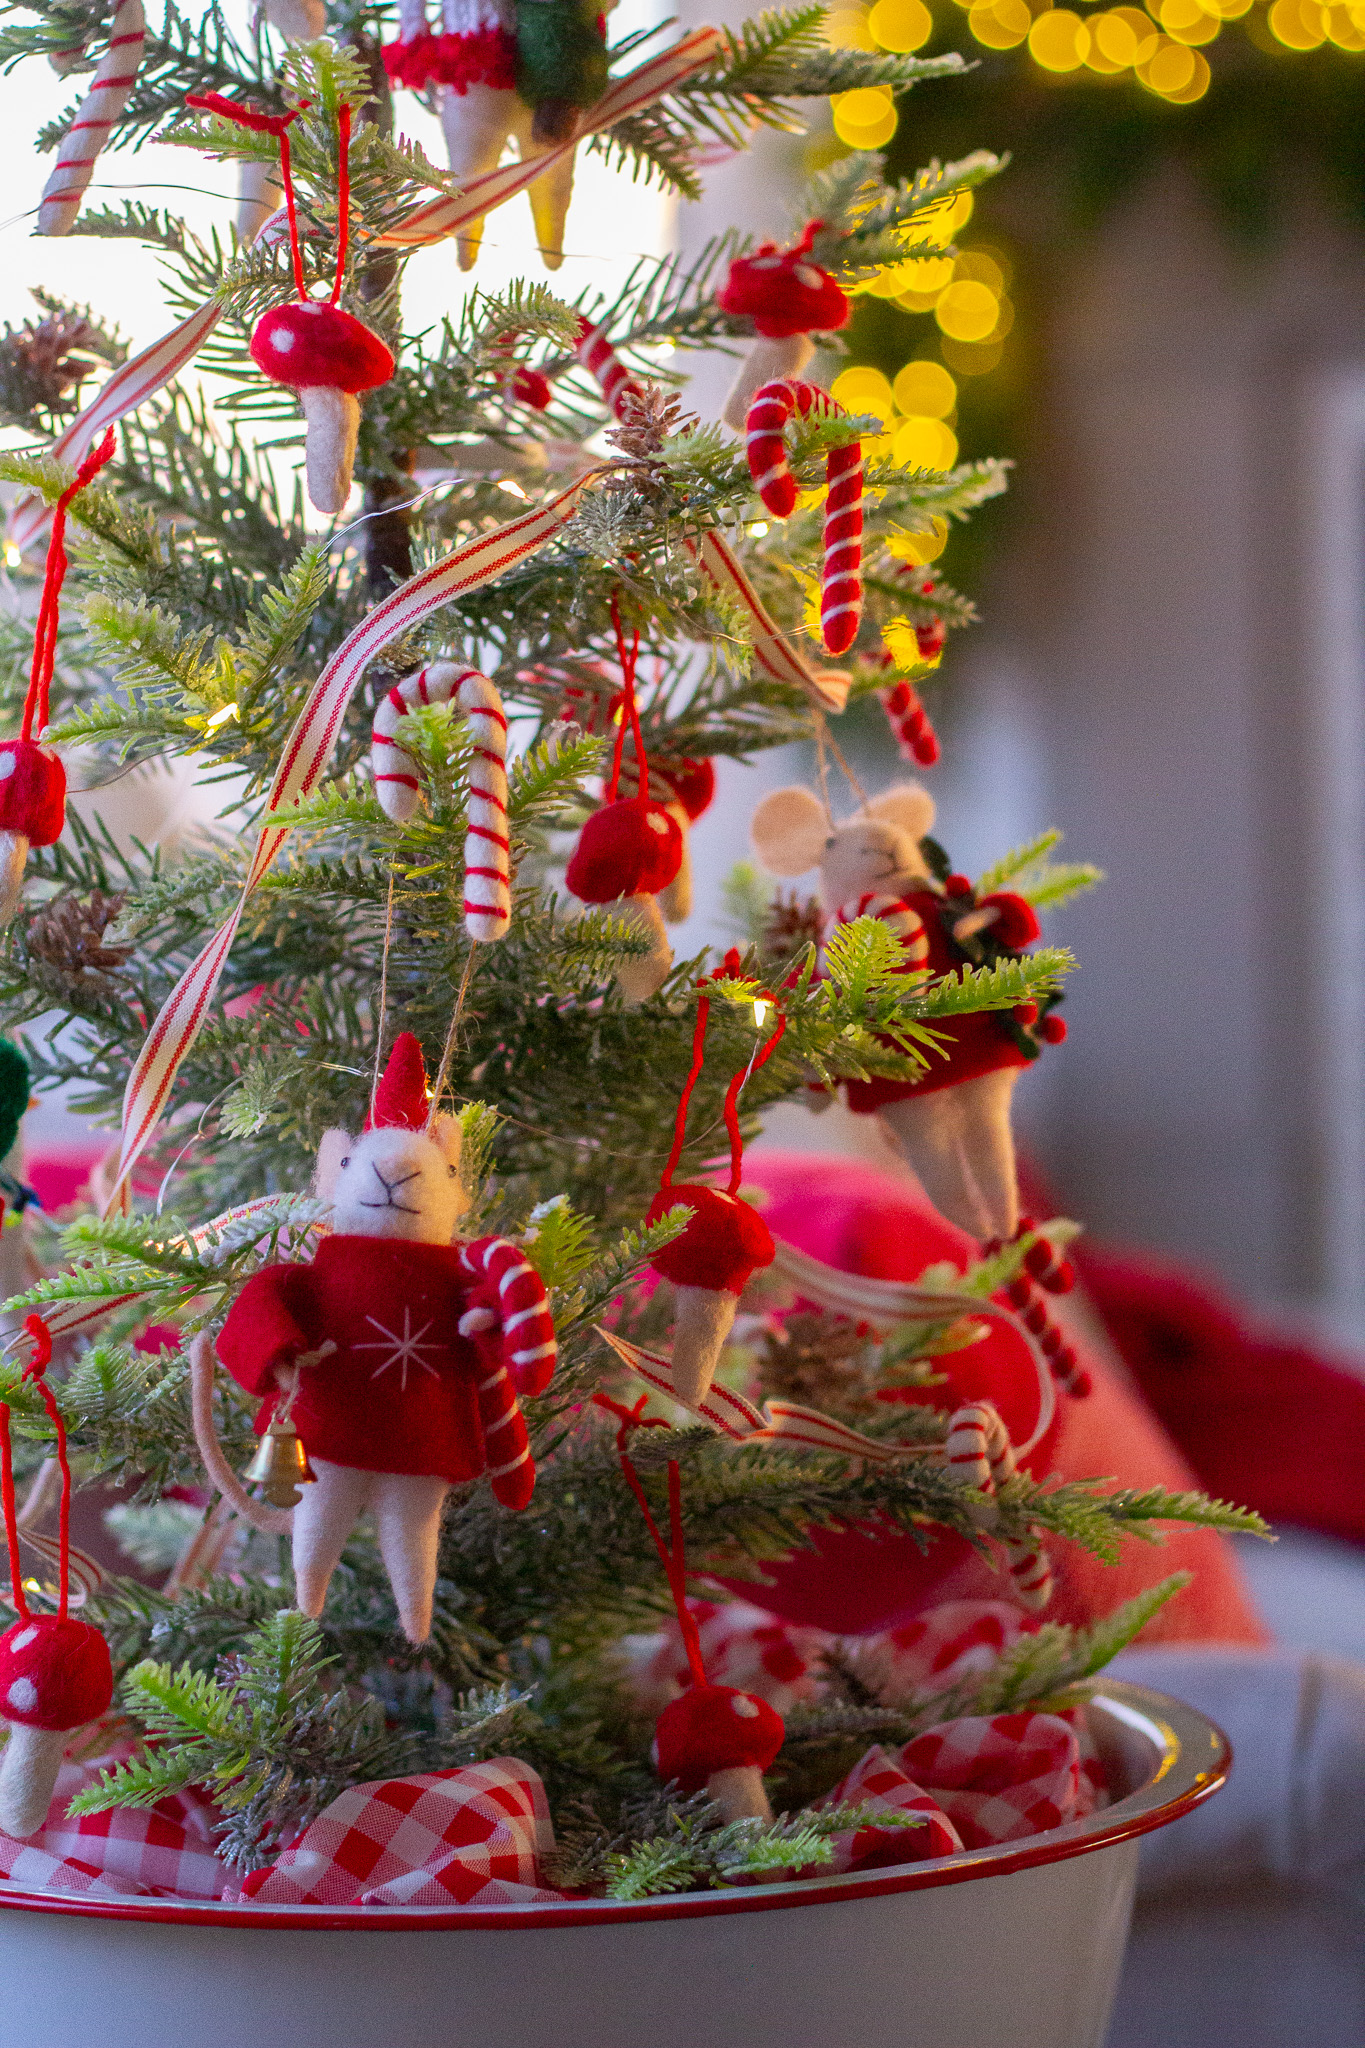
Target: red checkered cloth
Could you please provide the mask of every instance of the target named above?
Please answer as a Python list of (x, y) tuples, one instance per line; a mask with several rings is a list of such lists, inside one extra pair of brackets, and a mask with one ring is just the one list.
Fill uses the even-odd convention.
[(902, 1626), (878, 1635), (843, 1639), (843, 1655), (879, 1699), (889, 1703), (911, 1702), (919, 1694), (936, 1693), (989, 1671), (1002, 1653), (1040, 1625), (1008, 1601), (964, 1600), (943, 1603)]
[(856, 1766), (818, 1806), (864, 1804), (922, 1816), (921, 1826), (880, 1829), (873, 1825), (833, 1837), (834, 1862), (811, 1868), (810, 1875), (831, 1871), (841, 1873), (931, 1859), (958, 1853), (964, 1846), (954, 1826), (932, 1795), (913, 1782), (895, 1759), (878, 1745), (867, 1752)]
[(538, 1858), (554, 1844), (545, 1791), (537, 1773), (516, 1758), (501, 1757), (474, 1766), (354, 1786), (338, 1797), (269, 1868), (250, 1875), (240, 1896), (269, 1904), (387, 1905), (503, 1905), (556, 1901), (565, 1895), (539, 1885)]
[(127, 1746), (81, 1762), (66, 1761), (59, 1772), (54, 1798), (42, 1830), (24, 1843), (0, 1833), (0, 1879), (22, 1889), (48, 1889), (97, 1895), (134, 1895), (218, 1899), (231, 1879), (230, 1868), (215, 1856), (212, 1829), (216, 1814), (212, 1803), (193, 1787), (148, 1809), (121, 1808), (77, 1819), (66, 1816), (68, 1801), (132, 1752)]
[[(820, 1630), (787, 1625), (762, 1608), (740, 1600), (723, 1604), (690, 1598), (687, 1606), (697, 1626), (704, 1665), (710, 1683), (733, 1686), (761, 1697), (784, 1716), (797, 1704), (813, 1700), (819, 1696), (819, 1658), (833, 1639)], [(626, 1638), (631, 1682), (643, 1708), (656, 1715), (690, 1684), (690, 1669), (680, 1630), (675, 1620), (658, 1634)]]
[(905, 1746), (898, 1761), (915, 1782), (931, 1791), (968, 1848), (996, 1845), (1067, 1824), (1092, 1809), (1093, 1794), (1082, 1793), (1079, 1743), (1070, 1719), (1054, 1714), (1022, 1712), (991, 1717), (962, 1717), (931, 1728)]

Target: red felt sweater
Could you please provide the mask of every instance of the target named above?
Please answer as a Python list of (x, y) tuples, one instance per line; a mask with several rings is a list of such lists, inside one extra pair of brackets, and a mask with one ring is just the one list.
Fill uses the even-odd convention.
[[(913, 1085), (882, 1078), (845, 1083), (848, 1107), (856, 1113), (869, 1113), (890, 1102), (923, 1095), (965, 1082), (1000, 1069), (1028, 1065), (1028, 1060), (997, 1015), (985, 1011), (953, 1021), (935, 1020), (933, 1026), (949, 1049), (944, 1054), (929, 1053), (929, 1070)], [(921, 920), (928, 942), (927, 962), (917, 957), (913, 965), (927, 965), (935, 976), (957, 971), (966, 958), (952, 942), (942, 920), (943, 899), (927, 889), (910, 892), (903, 901)]]
[(319, 1364), (303, 1368), (292, 1414), (308, 1455), (359, 1469), (436, 1476), (455, 1483), (479, 1477), (487, 1462), (475, 1388), (488, 1368), (456, 1327), (475, 1290), (458, 1265), (460, 1246), (438, 1246), (338, 1234), (324, 1239), (312, 1263), (269, 1266), (251, 1278), (238, 1296), (217, 1344), (224, 1366), (248, 1393), (266, 1395), (255, 1424), (262, 1433), (278, 1400), (272, 1369), (331, 1340), (337, 1349)]

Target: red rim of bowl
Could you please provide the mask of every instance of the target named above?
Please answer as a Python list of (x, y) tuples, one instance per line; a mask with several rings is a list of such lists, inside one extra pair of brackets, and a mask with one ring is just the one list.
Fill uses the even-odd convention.
[(1153, 1748), (1157, 1762), (1144, 1786), (1087, 1819), (1019, 1842), (866, 1873), (697, 1893), (672, 1894), (634, 1902), (591, 1900), (539, 1905), (406, 1908), (238, 1905), (159, 1898), (121, 1898), (22, 1890), (0, 1881), (0, 1908), (180, 1926), (211, 1926), (283, 1931), (402, 1931), (505, 1930), (613, 1924), (779, 1910), (863, 1899), (1000, 1876), (1113, 1847), (1179, 1819), (1223, 1787), (1231, 1767), (1232, 1747), (1220, 1728), (1194, 1708), (1142, 1686), (1107, 1682), (1092, 1704)]

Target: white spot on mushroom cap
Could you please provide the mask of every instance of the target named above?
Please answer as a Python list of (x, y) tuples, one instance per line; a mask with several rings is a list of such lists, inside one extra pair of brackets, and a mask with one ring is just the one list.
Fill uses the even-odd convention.
[(647, 821), (650, 828), (660, 836), (666, 836), (668, 829), (668, 820), (655, 812), (647, 813)]
[(17, 754), (11, 749), (0, 750), (0, 779), (5, 779), (13, 774), (17, 766)]
[(759, 1707), (757, 1702), (749, 1696), (742, 1694), (737, 1694), (731, 1701), (732, 1710), (737, 1717), (744, 1719), (758, 1718), (759, 1713)]
[(17, 1651), (24, 1648), (38, 1636), (38, 1630), (35, 1624), (31, 1624), (10, 1639), (8, 1647), (11, 1652)]
[(37, 1705), (38, 1697), (37, 1689), (31, 1678), (21, 1676), (13, 1681), (7, 1691), (6, 1698), (9, 1705), (19, 1711), (30, 1711)]
[(270, 333), (269, 340), (272, 348), (281, 353), (287, 353), (293, 350), (296, 339), (295, 335), (286, 328), (280, 327)]

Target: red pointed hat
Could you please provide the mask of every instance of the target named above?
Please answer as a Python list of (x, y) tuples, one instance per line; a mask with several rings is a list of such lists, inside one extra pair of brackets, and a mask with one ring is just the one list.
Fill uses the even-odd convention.
[(398, 1127), (416, 1131), (425, 1128), (429, 1108), (426, 1086), (426, 1072), (420, 1043), (412, 1032), (402, 1032), (395, 1041), (383, 1074), (376, 1088), (373, 1105), (364, 1128)]

